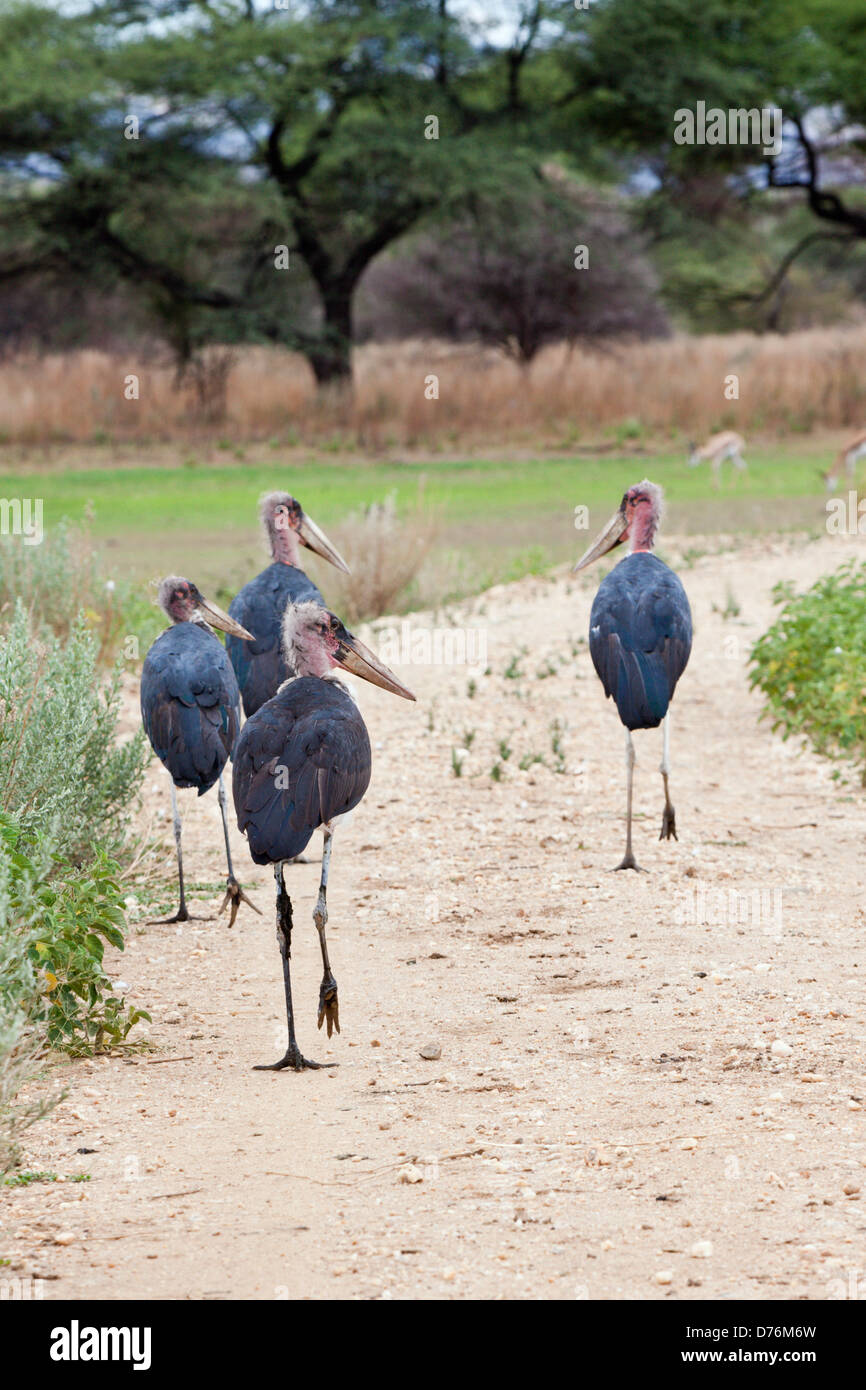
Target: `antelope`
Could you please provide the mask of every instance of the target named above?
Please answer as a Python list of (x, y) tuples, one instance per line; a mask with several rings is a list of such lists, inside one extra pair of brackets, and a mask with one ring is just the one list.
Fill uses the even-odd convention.
[(694, 442), (690, 443), (689, 466), (696, 466), (707, 461), (711, 464), (715, 481), (719, 485), (721, 464), (729, 458), (739, 472), (745, 470), (747, 466), (741, 452), (745, 447), (743, 438), (731, 430), (714, 434), (700, 447)]
[(858, 459), (866, 455), (866, 433), (861, 433), (849, 440), (840, 451), (831, 467), (821, 474), (829, 491), (835, 490), (844, 466), (850, 486), (854, 484), (856, 463)]

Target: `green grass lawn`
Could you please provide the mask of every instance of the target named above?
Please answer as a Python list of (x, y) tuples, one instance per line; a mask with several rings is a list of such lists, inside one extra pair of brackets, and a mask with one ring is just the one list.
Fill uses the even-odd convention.
[[(818, 474), (835, 452), (819, 440), (801, 440), (747, 450), (749, 473), (735, 476), (725, 464), (721, 490), (715, 491), (708, 467), (689, 468), (680, 452), (619, 452), (601, 457), (561, 457), (374, 461), (327, 457), (299, 461), (265, 445), (245, 446), (243, 462), (212, 453), (200, 462), (179, 444), (174, 461), (165, 450), (154, 459), (134, 455), (116, 466), (107, 466), (105, 446), (51, 454), (0, 473), (0, 497), (42, 496), (46, 527), (65, 516), (76, 522), (90, 512), (92, 533), (104, 550), (106, 571), (142, 581), (171, 570), (189, 572), (198, 582), (225, 590), (241, 583), (261, 567), (263, 551), (256, 520), (256, 500), (265, 489), (284, 488), (298, 496), (314, 519), (338, 537), (350, 514), (394, 492), (399, 510), (411, 510), (420, 500), (440, 521), (438, 548), (446, 597), (575, 557), (587, 544), (587, 533), (574, 528), (574, 506), (588, 506), (592, 533), (611, 514), (626, 487), (647, 475), (664, 487), (668, 506), (665, 528), (669, 534), (749, 533), (823, 527), (825, 498)], [(321, 577), (323, 568), (316, 560), (310, 567)]]

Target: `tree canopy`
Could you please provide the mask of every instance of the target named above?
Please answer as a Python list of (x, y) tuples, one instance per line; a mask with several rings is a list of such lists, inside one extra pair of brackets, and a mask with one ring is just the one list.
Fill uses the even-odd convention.
[[(668, 303), (675, 311), (701, 286), (705, 304), (763, 303), (777, 291), (800, 252), (815, 256), (822, 236), (853, 244), (866, 240), (866, 205), (856, 186), (862, 175), (866, 22), (859, 0), (620, 0), (596, 0), (584, 10), (568, 0), (517, 0), (486, 18), (460, 0), (87, 0), (52, 7), (35, 0), (0, 0), (0, 289), (37, 276), (134, 291), (183, 363), (206, 341), (271, 341), (302, 350), (322, 384), (349, 376), (356, 290), (369, 265), (407, 237), (439, 238), (477, 216), (478, 207), (538, 206), (549, 193), (551, 165), (632, 195), (635, 220), (657, 250)], [(718, 108), (781, 108), (785, 139), (776, 155), (745, 144), (678, 144), (674, 113), (699, 103)], [(777, 253), (758, 284), (723, 255), (688, 252), (700, 229), (735, 246), (748, 234)]]

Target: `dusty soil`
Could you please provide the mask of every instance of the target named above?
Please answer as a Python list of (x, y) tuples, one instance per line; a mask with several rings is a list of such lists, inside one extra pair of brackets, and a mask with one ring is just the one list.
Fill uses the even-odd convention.
[[(154, 1016), (149, 1054), (60, 1066), (69, 1098), (29, 1135), (25, 1167), (92, 1178), (3, 1191), (0, 1247), (11, 1277), (41, 1276), (47, 1298), (814, 1298), (866, 1296), (864, 1001), (863, 793), (833, 781), (831, 765), (772, 736), (744, 676), (747, 647), (772, 617), (771, 588), (782, 577), (806, 584), (856, 550), (856, 540), (759, 542), (680, 567), (696, 617), (696, 646), (674, 702), (672, 787), (681, 841), (661, 843), (660, 733), (638, 735), (636, 852), (648, 874), (612, 874), (624, 846), (623, 731), (594, 674), (583, 638), (598, 572), (579, 585), (563, 577), (498, 589), (448, 615), (455, 623), (486, 630), (492, 675), (478, 677), (449, 664), (399, 667), (420, 698), (414, 707), (369, 686), (358, 690), (375, 749), (374, 780), (366, 800), (334, 840), (329, 938), (341, 997), (342, 1035), (329, 1042), (314, 1026), (321, 963), (311, 918), (319, 864), (293, 867), (295, 997), (302, 1048), (338, 1069), (300, 1074), (252, 1072), (252, 1064), (280, 1057), (286, 1041), (270, 873), (251, 867), (235, 830), (236, 854), (263, 914), (175, 927), (135, 924), (128, 949), (113, 968)], [(223, 875), (217, 798), (183, 795), (189, 878), (214, 883)], [(152, 878), (171, 884), (174, 850), (167, 821)], [(169, 807), (164, 774), (147, 777), (146, 814)], [(556, 772), (551, 725), (562, 721), (565, 772)], [(475, 731), (457, 778), (451, 755)], [(724, 618), (729, 588), (742, 614)], [(419, 1055), (430, 1042), (442, 1048), (438, 1061)], [(516, 677), (503, 674), (523, 647)]]

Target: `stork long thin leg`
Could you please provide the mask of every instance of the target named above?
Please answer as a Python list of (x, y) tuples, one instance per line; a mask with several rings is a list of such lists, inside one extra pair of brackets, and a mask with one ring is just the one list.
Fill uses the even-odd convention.
[(319, 894), (313, 916), (319, 937), (323, 966), (323, 976), (320, 988), (318, 1012), (318, 1025), (319, 1030), (327, 1019), (327, 1033), (330, 1038), (334, 1027), (340, 1033), (338, 993), (337, 982), (331, 970), (328, 953), (325, 930), (328, 919), (326, 894), (333, 833), (331, 826), (326, 823), (323, 827), (324, 840)]
[(663, 753), (660, 768), (663, 780), (665, 799), (662, 824), (659, 838), (660, 840), (673, 838), (678, 841), (676, 827), (674, 807), (670, 799), (669, 788), (670, 760), (670, 712), (668, 711), (663, 722)]
[(260, 909), (247, 897), (234, 875), (231, 855), (226, 807), (227, 801), (222, 772), (220, 772), (218, 786), (218, 796), (222, 819), (224, 834), (227, 864), (227, 878), (225, 895), (219, 910), (221, 914), (231, 902), (230, 918), (227, 926), (233, 928), (241, 903), (245, 903), (261, 916)]
[(629, 869), (644, 872), (635, 860), (632, 848), (632, 817), (633, 795), (633, 773), (635, 761), (635, 755), (631, 731), (626, 728), (626, 760), (627, 782), (627, 833), (625, 853), (623, 859), (616, 869), (621, 870)]
[(182, 823), (180, 817), (175, 785), (172, 778), (171, 785), (171, 795), (174, 833), (176, 845), (180, 901), (178, 912), (173, 919), (166, 919), (170, 921), (185, 921), (189, 919), (188, 911), (185, 899), (181, 838), (182, 834)]
[(189, 913), (186, 903), (185, 896), (181, 839), (182, 825), (178, 805), (175, 785), (172, 778), (171, 783), (171, 794), (174, 832), (176, 847), (180, 901), (177, 913), (169, 918), (152, 920), (151, 924), (170, 924), (195, 920), (214, 920), (209, 917), (203, 918), (195, 917)]
[(288, 1028), (288, 1048), (283, 1058), (275, 1064), (260, 1064), (253, 1069), (260, 1070), (280, 1070), (289, 1068), (299, 1071), (306, 1069), (319, 1069), (336, 1063), (320, 1064), (303, 1057), (298, 1047), (295, 1034), (290, 972), (291, 936), (293, 922), (291, 901), (285, 886), (282, 861), (274, 865), (276, 892), (277, 938), (283, 965), (283, 970)]

